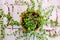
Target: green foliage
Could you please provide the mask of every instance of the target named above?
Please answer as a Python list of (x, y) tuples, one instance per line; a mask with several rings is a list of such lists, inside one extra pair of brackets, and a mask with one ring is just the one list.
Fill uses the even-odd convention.
[(54, 21), (55, 26), (58, 26), (58, 22), (56, 21)]
[(42, 0), (39, 1), (37, 0), (38, 4), (38, 10), (36, 10), (38, 15), (40, 16), (36, 17), (32, 15), (34, 11), (35, 4), (34, 0), (30, 0), (32, 4), (32, 5), (31, 9), (28, 10), (30, 13), (25, 14), (25, 16), (22, 23), (23, 25), (24, 26), (28, 29), (26, 30), (32, 31), (30, 30), (35, 30), (36, 26), (40, 27), (44, 27), (42, 26), (48, 23), (48, 19), (46, 18), (48, 14), (50, 18), (50, 16), (54, 8), (54, 6), (50, 6), (50, 9), (45, 12), (44, 11), (44, 15), (41, 14), (43, 14), (42, 7)]
[(35, 40), (35, 38), (38, 40), (48, 40), (47, 36), (44, 30), (45, 29), (40, 28), (42, 29), (38, 32), (36, 31), (32, 31), (27, 33), (27, 31), (23, 31), (23, 35), (18, 36), (18, 40), (20, 38), (24, 38), (25, 36), (25, 40), (29, 40), (27, 39), (31, 40), (30, 39), (32, 36), (32, 40)]
[(12, 20), (11, 20), (9, 24), (10, 25), (12, 26), (15, 25), (19, 26), (21, 24), (19, 22)]
[(50, 6), (50, 9), (45, 12), (44, 14), (46, 15), (50, 14), (50, 16), (54, 8), (54, 6)]
[(11, 20), (12, 17), (10, 16), (10, 12), (7, 16), (8, 20)]
[(22, 20), (22, 25), (28, 29), (26, 30), (32, 31), (30, 30), (35, 30), (36, 27), (43, 27), (41, 26), (46, 23), (43, 22), (44, 20), (43, 21), (44, 17), (43, 16), (39, 16), (38, 12), (37, 14), (32, 13), (34, 12), (30, 12), (26, 14), (25, 15), (25, 16)]
[(33, 11), (35, 6), (35, 4), (34, 0), (30, 0), (32, 4), (31, 11)]
[(59, 35), (55, 34), (52, 34), (54, 35), (49, 34), (49, 37), (57, 37)]
[(11, 26), (15, 25), (19, 26), (20, 24), (20, 22), (14, 21), (9, 13), (6, 17), (7, 17), (9, 23), (6, 25), (11, 25)]

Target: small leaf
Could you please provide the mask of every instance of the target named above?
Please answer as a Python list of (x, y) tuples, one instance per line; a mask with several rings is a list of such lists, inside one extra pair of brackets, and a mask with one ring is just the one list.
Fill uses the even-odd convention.
[(11, 20), (12, 16), (11, 18), (10, 14), (7, 15), (8, 20)]

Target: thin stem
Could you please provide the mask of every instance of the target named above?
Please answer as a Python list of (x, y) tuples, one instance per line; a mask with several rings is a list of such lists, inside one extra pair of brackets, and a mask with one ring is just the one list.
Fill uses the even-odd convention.
[(32, 4), (31, 11), (34, 11), (35, 4), (34, 0), (30, 0)]
[(56, 11), (56, 22), (55, 26), (57, 26), (58, 22), (58, 17), (57, 8)]
[(38, 4), (38, 12), (40, 16), (42, 13), (42, 1), (44, 0), (39, 0), (41, 1), (37, 0)]

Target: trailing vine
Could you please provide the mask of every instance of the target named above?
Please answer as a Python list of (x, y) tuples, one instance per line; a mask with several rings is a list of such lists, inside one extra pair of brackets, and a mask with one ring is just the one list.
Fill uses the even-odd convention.
[(0, 9), (0, 25), (1, 31), (0, 29), (1, 33), (1, 40), (3, 40), (3, 39), (5, 36), (5, 27), (3, 23), (3, 11), (4, 10)]

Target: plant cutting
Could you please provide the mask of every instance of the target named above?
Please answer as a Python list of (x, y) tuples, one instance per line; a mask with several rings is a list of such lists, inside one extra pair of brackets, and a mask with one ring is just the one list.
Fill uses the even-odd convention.
[[(43, 27), (43, 25), (46, 25), (48, 21), (48, 18), (46, 18), (48, 14), (50, 17), (51, 13), (52, 13), (54, 6), (51, 6), (51, 9), (48, 10), (48, 11), (46, 11), (46, 12), (43, 11), (43, 9), (42, 9), (42, 1), (41, 0), (39, 1), (39, 0), (36, 1), (38, 2), (38, 10), (34, 10), (35, 4), (34, 0), (30, 0), (32, 4), (32, 7), (31, 8), (29, 8), (29, 4), (27, 2), (24, 3), (27, 4), (28, 7), (27, 10), (25, 12), (21, 13), (20, 17), (21, 17), (21, 25), (22, 25), (23, 29), (29, 32), (31, 31), (34, 31), (34, 30), (40, 30)], [(44, 14), (43, 16), (42, 14)], [(45, 12), (43, 13), (43, 12)]]
[(40, 16), (37, 12), (33, 11), (34, 12), (27, 11), (27, 12), (21, 15), (22, 24), (21, 22), (22, 27), (25, 27), (23, 28), (29, 31), (32, 31), (38, 29), (42, 24), (43, 16)]

